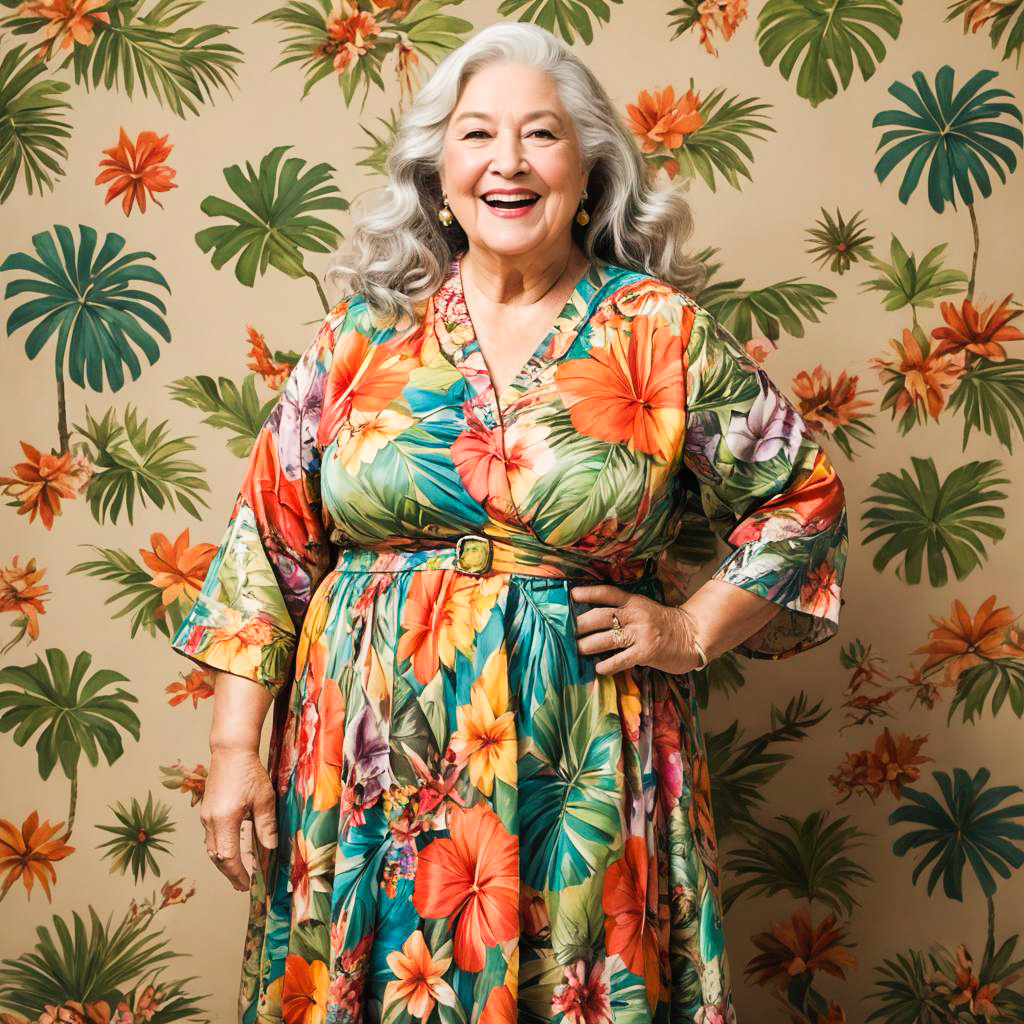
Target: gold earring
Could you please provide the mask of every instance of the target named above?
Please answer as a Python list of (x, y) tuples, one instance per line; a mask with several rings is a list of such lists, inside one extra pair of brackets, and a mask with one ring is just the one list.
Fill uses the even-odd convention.
[(443, 193), (443, 205), (437, 213), (438, 220), (446, 227), (450, 226), (453, 219), (453, 215), (449, 207), (447, 197), (445, 193)]
[(584, 226), (588, 224), (590, 220), (589, 215), (582, 205), (587, 197), (587, 192), (584, 190), (581, 197), (580, 204), (580, 208), (577, 213), (575, 219), (579, 225)]

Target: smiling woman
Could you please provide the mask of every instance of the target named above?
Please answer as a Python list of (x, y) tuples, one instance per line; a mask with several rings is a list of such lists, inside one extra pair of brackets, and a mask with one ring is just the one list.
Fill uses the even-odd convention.
[[(649, 187), (642, 158), (594, 76), (550, 33), (527, 24), (489, 27), (444, 61), (400, 121), (388, 165), (392, 180), (378, 206), (362, 208), (334, 276), (348, 285), (301, 356), (255, 445), (231, 517), (198, 599), (173, 641), (178, 651), (219, 671), (203, 819), (209, 853), (240, 889), (250, 883), (239, 856), (239, 822), (254, 818), (257, 850), (241, 995), (243, 1024), (423, 1020), (501, 1024), (547, 1021), (730, 1024), (735, 1018), (724, 936), (707, 753), (689, 673), (731, 647), (750, 657), (787, 658), (835, 635), (847, 544), (844, 491), (833, 467), (785, 396), (685, 291), (702, 273), (678, 248), (691, 226), (684, 197)], [(678, 534), (690, 495), (731, 550), (710, 580), (679, 607), (667, 603), (656, 563)], [(276, 704), (269, 767), (258, 763), (259, 727), (272, 699)]]

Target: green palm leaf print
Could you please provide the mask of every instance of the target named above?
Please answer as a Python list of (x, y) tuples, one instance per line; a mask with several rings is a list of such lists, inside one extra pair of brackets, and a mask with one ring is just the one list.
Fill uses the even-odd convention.
[(921, 581), (923, 562), (927, 559), (928, 580), (932, 586), (941, 586), (948, 581), (947, 561), (957, 579), (963, 580), (988, 557), (983, 537), (998, 541), (1004, 536), (1004, 529), (991, 521), (1005, 518), (1001, 503), (1008, 495), (997, 488), (1009, 480), (996, 474), (1003, 468), (998, 460), (968, 463), (955, 469), (940, 483), (934, 460), (912, 457), (916, 482), (905, 468), (900, 474), (882, 473), (871, 484), (875, 491), (867, 500), (863, 520), (871, 528), (864, 538), (866, 544), (884, 538), (883, 544), (874, 557), (872, 565), (879, 573), (895, 558), (903, 555), (903, 577), (913, 585)]

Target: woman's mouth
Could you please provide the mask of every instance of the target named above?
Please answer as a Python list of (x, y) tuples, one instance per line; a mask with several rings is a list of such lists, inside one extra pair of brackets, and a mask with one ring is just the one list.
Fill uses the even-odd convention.
[(539, 202), (540, 196), (527, 196), (523, 195), (515, 198), (503, 198), (496, 196), (485, 196), (481, 198), (490, 211), (501, 217), (513, 217), (525, 215), (529, 210)]

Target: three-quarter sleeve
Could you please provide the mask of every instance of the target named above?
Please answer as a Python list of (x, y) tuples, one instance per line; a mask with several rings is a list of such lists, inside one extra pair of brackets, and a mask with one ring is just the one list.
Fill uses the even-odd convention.
[(259, 430), (222, 540), (196, 600), (173, 639), (171, 647), (199, 664), (251, 679), (275, 693), (290, 679), (302, 621), (315, 589), (335, 562), (320, 494), (320, 452), (316, 443), (335, 331), (345, 310), (342, 302), (323, 320), (312, 342), (292, 370), (266, 422)]
[(779, 604), (779, 613), (735, 649), (751, 658), (785, 658), (819, 645), (837, 633), (848, 545), (848, 529), (844, 487), (825, 451), (817, 443), (802, 416), (740, 344), (722, 330), (708, 311), (692, 304), (679, 311), (683, 342), (684, 412), (683, 460), (687, 485), (696, 488), (711, 528), (731, 548), (712, 576)]

